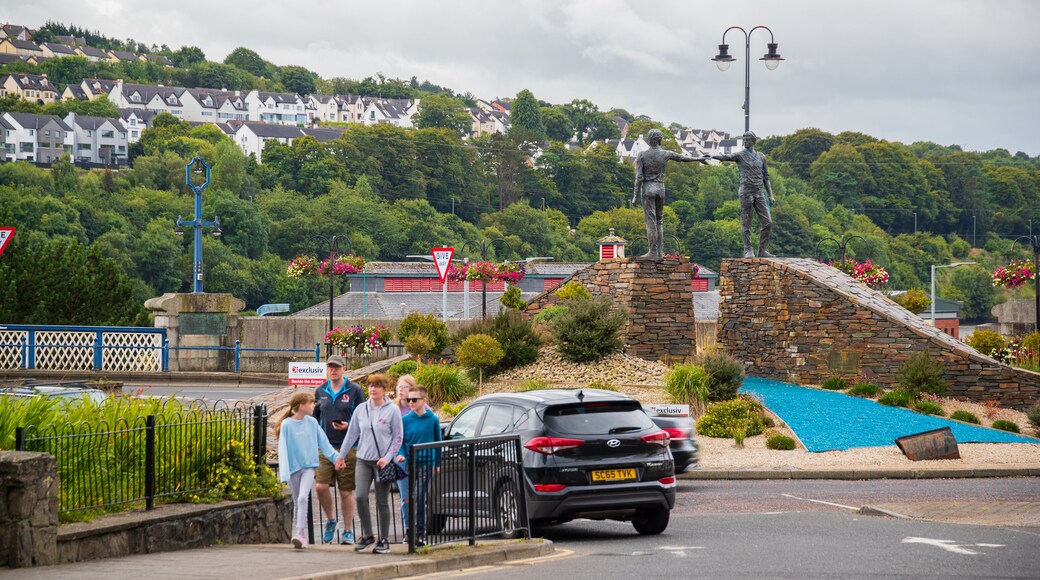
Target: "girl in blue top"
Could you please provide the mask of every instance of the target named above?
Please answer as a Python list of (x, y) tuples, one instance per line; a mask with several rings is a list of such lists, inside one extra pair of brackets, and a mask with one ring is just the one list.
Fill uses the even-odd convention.
[(280, 481), (288, 483), (293, 501), (293, 526), (292, 543), (298, 550), (307, 545), (306, 528), (308, 500), (314, 484), (315, 470), (319, 463), (319, 450), (335, 465), (339, 455), (313, 415), (315, 400), (313, 393), (301, 391), (294, 393), (290, 400), (290, 407), (278, 421), (274, 429), (279, 439), (278, 452)]

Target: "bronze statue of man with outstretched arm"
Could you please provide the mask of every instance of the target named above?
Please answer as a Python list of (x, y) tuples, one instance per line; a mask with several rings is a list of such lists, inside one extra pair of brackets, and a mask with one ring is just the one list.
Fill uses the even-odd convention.
[[(731, 161), (737, 163), (740, 179), (739, 191), (741, 232), (745, 258), (752, 258), (756, 255), (753, 249), (751, 239), (751, 228), (752, 214), (757, 213), (760, 227), (758, 250), (757, 256), (771, 258), (776, 257), (766, 250), (772, 229), (771, 207), (775, 203), (767, 168), (765, 155), (754, 149), (758, 137), (749, 130), (743, 135), (744, 149), (736, 153), (710, 156), (711, 158), (722, 161)], [(768, 205), (763, 192), (768, 193)]]
[(642, 193), (644, 214), (649, 250), (642, 258), (663, 258), (663, 213), (665, 192), (664, 177), (666, 164), (669, 160), (684, 162), (698, 161), (706, 164), (707, 160), (677, 153), (660, 147), (664, 135), (657, 129), (653, 129), (648, 132), (646, 141), (651, 147), (638, 155), (636, 162), (636, 172), (633, 197), (631, 203), (634, 205), (638, 196)]

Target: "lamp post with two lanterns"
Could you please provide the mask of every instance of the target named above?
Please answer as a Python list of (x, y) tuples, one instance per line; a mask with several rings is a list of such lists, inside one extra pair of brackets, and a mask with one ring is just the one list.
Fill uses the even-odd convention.
[(179, 236), (184, 236), (184, 226), (189, 226), (194, 229), (193, 252), (193, 293), (203, 293), (202, 227), (213, 227), (212, 235), (219, 238), (222, 234), (219, 219), (215, 215), (213, 221), (205, 221), (201, 218), (202, 212), (202, 193), (210, 182), (210, 166), (197, 153), (185, 168), (185, 182), (194, 193), (194, 219), (190, 221), (183, 220), (178, 216), (174, 233)]
[(745, 121), (745, 132), (750, 131), (749, 117), (750, 113), (750, 38), (755, 31), (760, 29), (768, 31), (770, 35), (770, 41), (767, 45), (768, 51), (761, 59), (769, 70), (775, 70), (783, 59), (777, 52), (777, 44), (774, 40), (772, 31), (768, 27), (762, 26), (756, 26), (749, 31), (739, 26), (731, 26), (724, 31), (722, 42), (719, 46), (719, 54), (712, 59), (716, 64), (720, 71), (726, 71), (735, 58), (729, 54), (729, 45), (725, 43), (726, 34), (733, 29), (740, 30), (745, 36), (746, 53), (745, 74), (745, 98), (743, 106)]

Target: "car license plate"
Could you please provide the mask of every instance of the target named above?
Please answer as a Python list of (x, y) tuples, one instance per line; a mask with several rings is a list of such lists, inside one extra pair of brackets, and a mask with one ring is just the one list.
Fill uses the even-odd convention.
[(600, 482), (623, 481), (636, 479), (636, 468), (627, 468), (624, 469), (595, 470), (591, 472), (593, 482)]

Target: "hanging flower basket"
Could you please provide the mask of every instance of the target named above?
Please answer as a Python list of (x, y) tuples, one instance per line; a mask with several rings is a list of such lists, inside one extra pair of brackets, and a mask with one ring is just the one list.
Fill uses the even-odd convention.
[(1012, 260), (1008, 265), (997, 269), (992, 276), (993, 286), (1001, 286), (1008, 289), (1014, 288), (1023, 285), (1025, 282), (1033, 280), (1035, 275), (1033, 263), (1031, 261), (1019, 260)]
[(498, 264), (488, 261), (480, 261), (460, 264), (451, 264), (447, 277), (450, 281), (473, 281), (492, 282), (498, 280), (502, 280), (510, 284), (516, 284), (525, 277), (526, 271), (524, 264), (508, 263)]
[[(319, 261), (315, 256), (298, 256), (290, 261), (286, 274), (292, 278), (301, 278), (309, 276), (327, 276), (330, 269), (330, 262), (329, 258)], [(351, 254), (346, 256), (339, 256), (332, 261), (331, 270), (332, 275), (340, 275), (362, 273), (366, 262), (363, 257)]]
[(344, 329), (337, 327), (327, 333), (325, 337), (326, 342), (336, 347), (344, 354), (351, 354), (363, 356), (371, 355), (375, 350), (384, 348), (393, 337), (391, 331), (383, 325), (364, 327), (360, 325), (355, 325)]
[(875, 289), (881, 288), (885, 286), (889, 279), (889, 273), (883, 268), (876, 265), (869, 259), (862, 263), (849, 259), (845, 259), (844, 269), (841, 262), (829, 262), (828, 265), (843, 271), (843, 272)]

